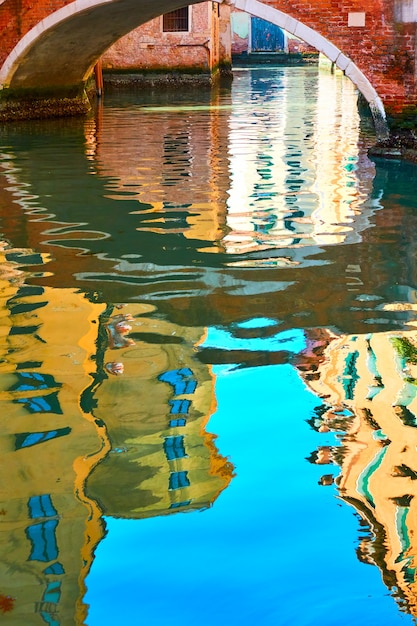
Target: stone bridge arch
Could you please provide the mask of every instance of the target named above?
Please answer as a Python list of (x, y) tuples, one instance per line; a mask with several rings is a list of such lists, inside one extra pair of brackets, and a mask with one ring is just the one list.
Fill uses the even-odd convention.
[[(5, 59), (0, 57), (0, 87), (11, 89), (63, 88), (83, 84), (90, 74), (97, 60), (107, 48), (120, 38), (144, 23), (166, 12), (177, 9), (184, 5), (184, 0), (116, 0), (58, 0), (55, 4), (58, 8), (49, 14), (44, 8), (45, 16), (37, 22), (35, 16), (28, 23), (36, 22), (22, 34)], [(0, 13), (6, 9), (11, 0), (4, 0), (3, 6), (0, 5)], [(20, 31), (24, 28), (21, 17), (17, 14), (15, 22), (20, 24)], [(190, 5), (204, 0), (191, 0)], [(40, 6), (48, 3), (37, 0)], [(42, 15), (40, 7), (36, 14)]]
[[(75, 112), (80, 103), (85, 83), (99, 57), (119, 38), (153, 18), (184, 5), (184, 0), (55, 0), (53, 10), (49, 1), (3, 0), (0, 4), (0, 28), (3, 32), (0, 52), (0, 116), (7, 102), (13, 101), (14, 96), (25, 93), (34, 101), (41, 90), (45, 99), (48, 91), (53, 97), (73, 103), (66, 110), (67, 114)], [(368, 102), (377, 125), (382, 132), (385, 127), (385, 110), (396, 113), (412, 109), (417, 121), (417, 104), (415, 60), (416, 34), (414, 13), (406, 10), (411, 1), (417, 4), (416, 0), (319, 0), (313, 11), (309, 0), (214, 0), (219, 3), (229, 4), (276, 24), (312, 45), (322, 52), (351, 79)], [(197, 4), (204, 0), (189, 0), (189, 4)]]

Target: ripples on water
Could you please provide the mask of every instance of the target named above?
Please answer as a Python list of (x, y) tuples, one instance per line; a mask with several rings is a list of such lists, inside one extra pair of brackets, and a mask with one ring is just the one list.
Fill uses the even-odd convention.
[(383, 624), (410, 623), (416, 614), (414, 562), (417, 394), (414, 165), (396, 162), (372, 162), (366, 153), (373, 139), (368, 120), (358, 118), (354, 86), (340, 75), (309, 67), (236, 69), (232, 87), (203, 92), (106, 94), (104, 106), (87, 120), (66, 120), (4, 126), (0, 135), (1, 285), (1, 374), (3, 483), (0, 506), (0, 608), (9, 624), (107, 624), (111, 623), (182, 624)]

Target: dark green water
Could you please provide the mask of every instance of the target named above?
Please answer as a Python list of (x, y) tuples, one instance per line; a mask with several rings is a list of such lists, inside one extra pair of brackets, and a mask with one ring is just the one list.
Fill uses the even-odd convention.
[(199, 92), (105, 93), (104, 104), (87, 119), (45, 121), (8, 125), (0, 128), (0, 330), (2, 339), (0, 374), (2, 486), (0, 490), (0, 614), (6, 623), (16, 625), (105, 624), (271, 626), (285, 625), (412, 624), (417, 614), (415, 568), (417, 445), (417, 361), (415, 239), (417, 220), (415, 165), (367, 158), (373, 136), (370, 121), (358, 118), (356, 91), (348, 80), (320, 68), (236, 69), (232, 85)]

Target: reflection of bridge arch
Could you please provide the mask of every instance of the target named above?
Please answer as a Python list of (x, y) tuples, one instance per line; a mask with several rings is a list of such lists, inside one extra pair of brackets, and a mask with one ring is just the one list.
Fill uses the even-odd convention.
[[(77, 88), (82, 89), (96, 62), (105, 51), (120, 38), (151, 19), (184, 5), (180, 0), (155, 0), (151, 2), (132, 0), (79, 0), (72, 2), (61, 0), (61, 8), (50, 13), (45, 6), (45, 17), (20, 37), (9, 28), (7, 35), (15, 45), (5, 42), (3, 54), (7, 54), (0, 68), (0, 86), (14, 90), (47, 90), (57, 96), (64, 91), (73, 96)], [(375, 120), (384, 125), (385, 117), (384, 106), (376, 90), (359, 66), (331, 41), (309, 26), (276, 8), (258, 0), (214, 0), (220, 4), (230, 4), (253, 15), (270, 21), (312, 45), (326, 56), (352, 80), (369, 104)], [(306, 6), (301, 12), (301, 18), (305, 12), (306, 20), (314, 26), (314, 17)], [(338, 15), (334, 14), (334, 33), (339, 35)], [(0, 8), (0, 19), (3, 7), (7, 10), (8, 0)], [(190, 4), (198, 4), (201, 0), (191, 0)], [(279, 0), (274, 4), (281, 6)]]

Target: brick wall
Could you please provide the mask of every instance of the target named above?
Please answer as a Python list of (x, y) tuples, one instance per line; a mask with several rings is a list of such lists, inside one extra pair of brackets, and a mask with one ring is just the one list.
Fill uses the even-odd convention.
[(0, 66), (2, 65), (10, 52), (17, 44), (21, 38), (25, 34), (34, 27), (49, 14), (71, 3), (74, 0), (5, 0), (0, 6), (0, 31), (1, 35), (0, 46)]
[[(289, 14), (328, 39), (350, 58), (368, 78), (382, 98), (388, 114), (399, 114), (406, 106), (417, 107), (417, 95), (415, 75), (416, 69), (416, 24), (412, 22), (406, 23), (396, 22), (399, 16), (398, 6), (406, 3), (401, 0), (313, 0), (262, 0), (266, 4)], [(365, 20), (364, 26), (354, 24), (361, 21), (362, 13)]]

